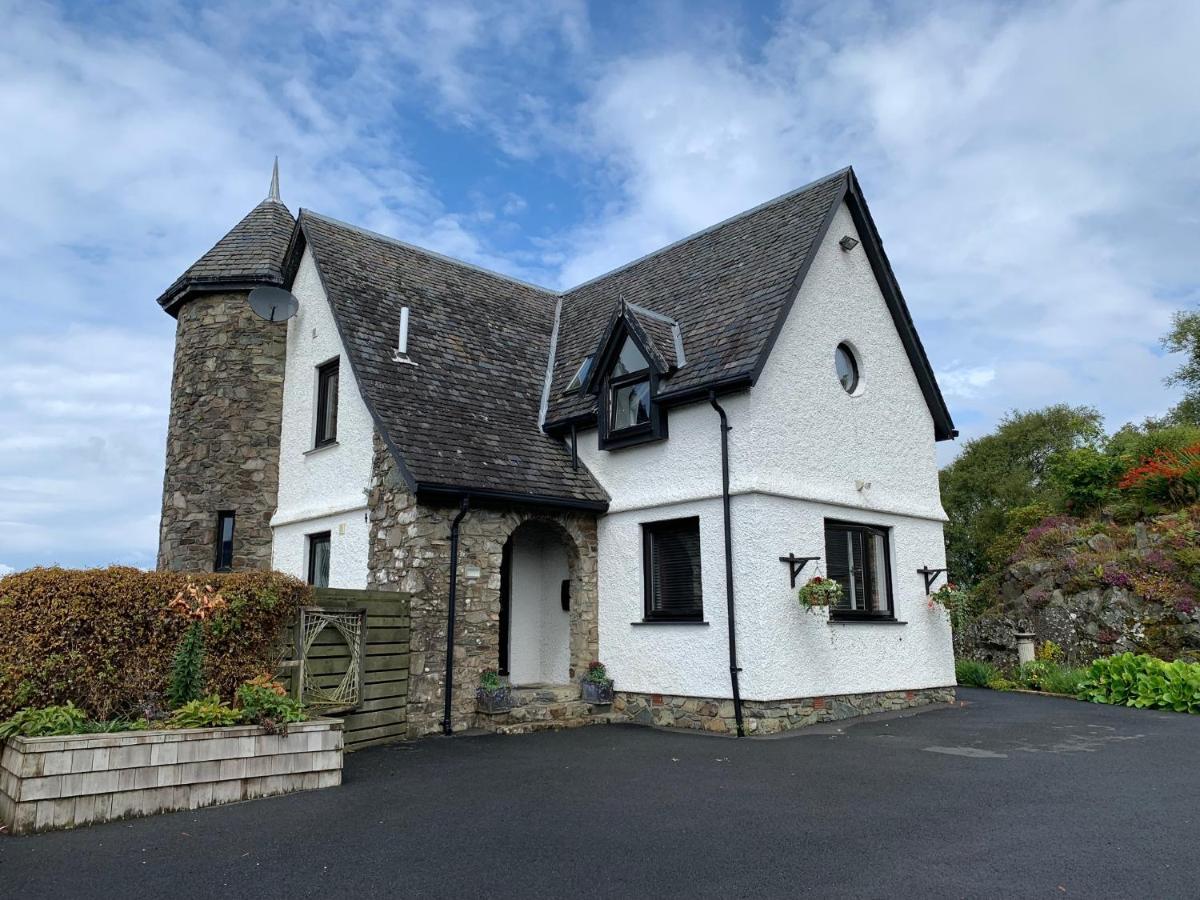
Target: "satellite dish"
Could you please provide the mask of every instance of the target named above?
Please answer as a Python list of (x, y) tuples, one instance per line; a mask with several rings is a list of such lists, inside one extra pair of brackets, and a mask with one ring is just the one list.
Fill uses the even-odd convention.
[(291, 293), (281, 288), (272, 286), (260, 286), (251, 291), (248, 298), (249, 305), (258, 316), (269, 322), (282, 322), (294, 316), (298, 309), (298, 301)]

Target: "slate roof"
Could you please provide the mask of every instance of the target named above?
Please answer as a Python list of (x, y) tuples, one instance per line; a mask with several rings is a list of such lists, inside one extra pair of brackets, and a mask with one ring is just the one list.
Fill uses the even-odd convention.
[[(539, 428), (540, 407), (558, 300), (556, 294), (303, 210), (298, 223), (303, 240), (312, 251), (353, 371), (380, 431), (391, 446), (413, 490), (430, 495), (467, 487), (476, 495), (604, 507), (609, 498), (582, 464), (574, 469), (568, 449)], [(409, 357), (417, 366), (393, 362), (400, 310), (410, 307)]]
[(596, 397), (584, 392), (563, 393), (580, 361), (601, 343), (615, 296), (679, 321), (687, 365), (660, 382), (659, 395), (706, 387), (715, 382), (754, 377), (782, 311), (794, 296), (797, 276), (804, 266), (835, 203), (845, 191), (848, 170), (843, 170), (565, 292), (546, 425), (582, 420), (595, 415)]
[[(431, 495), (461, 495), (603, 509), (608, 496), (581, 463), (575, 467), (560, 437), (572, 424), (595, 424), (596, 395), (564, 390), (586, 356), (602, 350), (621, 323), (637, 336), (659, 373), (658, 399), (666, 406), (701, 399), (710, 391), (744, 390), (756, 380), (811, 261), (841, 201), (846, 201), (934, 420), (938, 440), (957, 434), (852, 170), (843, 169), (563, 293), (546, 290), (303, 210), (297, 223), (279, 199), (275, 178), (271, 193), (158, 299), (172, 315), (192, 293), (263, 284), (290, 284), (304, 246), (311, 248), (363, 397), (412, 490)], [(409, 356), (416, 366), (393, 361), (401, 307), (410, 308)]]
[(181, 304), (196, 292), (210, 292), (263, 284), (280, 285), (284, 283), (283, 265), (286, 252), (295, 227), (295, 218), (279, 199), (267, 198), (254, 207), (243, 219), (190, 267), (158, 298), (158, 303), (173, 316)]

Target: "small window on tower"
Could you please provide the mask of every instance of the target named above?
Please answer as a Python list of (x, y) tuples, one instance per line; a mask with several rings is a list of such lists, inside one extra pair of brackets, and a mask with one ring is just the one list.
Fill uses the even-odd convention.
[(318, 367), (315, 447), (321, 447), (335, 442), (337, 434), (337, 421), (339, 366), (339, 360), (335, 359)]
[(233, 556), (233, 542), (235, 515), (234, 511), (221, 511), (217, 515), (214, 568), (214, 572), (228, 572), (232, 570)]

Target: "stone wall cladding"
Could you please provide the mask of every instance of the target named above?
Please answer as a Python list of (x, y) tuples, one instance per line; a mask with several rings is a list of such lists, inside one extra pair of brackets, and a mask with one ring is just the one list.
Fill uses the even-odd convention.
[[(955, 687), (936, 688), (765, 701), (744, 700), (742, 704), (745, 733), (749, 735), (767, 735), (825, 722), (837, 721), (871, 713), (898, 710), (935, 703), (946, 703), (955, 701)], [(733, 700), (622, 692), (618, 691), (613, 704), (614, 717), (636, 724), (683, 728), (725, 734), (736, 734)]]
[(223, 509), (235, 511), (234, 570), (270, 568), (272, 534), (269, 522), (276, 508), (286, 326), (264, 322), (251, 311), (244, 292), (200, 295), (181, 306), (178, 314), (164, 482), (158, 568), (179, 571), (212, 571), (215, 556), (216, 514)]
[(52, 830), (162, 812), (189, 809), (341, 784), (343, 757), (342, 721), (319, 719), (290, 726), (288, 735), (269, 735), (257, 726), (171, 731), (152, 731), (50, 738), (15, 738), (5, 743), (0, 759), (0, 821), (14, 834)]
[[(369, 496), (370, 524), (369, 589), (394, 590), (411, 593), (411, 642), (408, 723), (412, 738), (441, 729), (444, 701), (446, 627), (448, 605), (450, 528), (458, 507), (436, 507), (419, 503), (401, 479), (392, 455), (377, 434)], [(596, 524), (594, 514), (492, 506), (472, 508), (461, 522), (460, 533), (454, 672), (453, 729), (470, 728), (475, 712), (474, 692), (482, 672), (499, 664), (500, 573), (503, 548), (508, 536), (523, 522), (534, 520), (555, 526), (567, 547), (571, 577), (570, 661), (572, 679), (598, 654), (596, 566), (597, 550)], [(479, 570), (479, 577), (467, 576), (473, 566)]]

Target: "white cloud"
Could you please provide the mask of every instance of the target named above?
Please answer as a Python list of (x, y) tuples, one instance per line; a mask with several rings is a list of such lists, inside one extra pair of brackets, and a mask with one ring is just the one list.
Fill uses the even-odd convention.
[[(1097, 404), (1114, 424), (1162, 411), (1171, 401), (1159, 381), (1173, 366), (1155, 346), (1171, 310), (1200, 301), (1200, 205), (1195, 126), (1200, 117), (1200, 5), (1079, 0), (1018, 6), (999, 2), (926, 7), (849, 0), (794, 4), (768, 22), (759, 8), (644, 6), (622, 14), (617, 35), (604, 8), (573, 3), (306, 3), (283, 9), (276, 4), (134, 5), (63, 13), (48, 2), (0, 5), (0, 119), (11, 124), (0, 159), (1, 376), (9, 391), (0, 407), (0, 509), (8, 564), (154, 561), (173, 324), (151, 300), (265, 193), (271, 156), (281, 155), (284, 199), (532, 280), (570, 285), (842, 166), (854, 163), (925, 343), (965, 437), (986, 430), (1005, 409), (1062, 401)], [(490, 155), (511, 172), (451, 204), (437, 177), (467, 180), (458, 151)], [(562, 199), (537, 192), (542, 181), (567, 185)], [(545, 211), (568, 218), (565, 229), (542, 226)]]
[(0, 577), (15, 572), (16, 570), (15, 568), (6, 564), (0, 563)]

